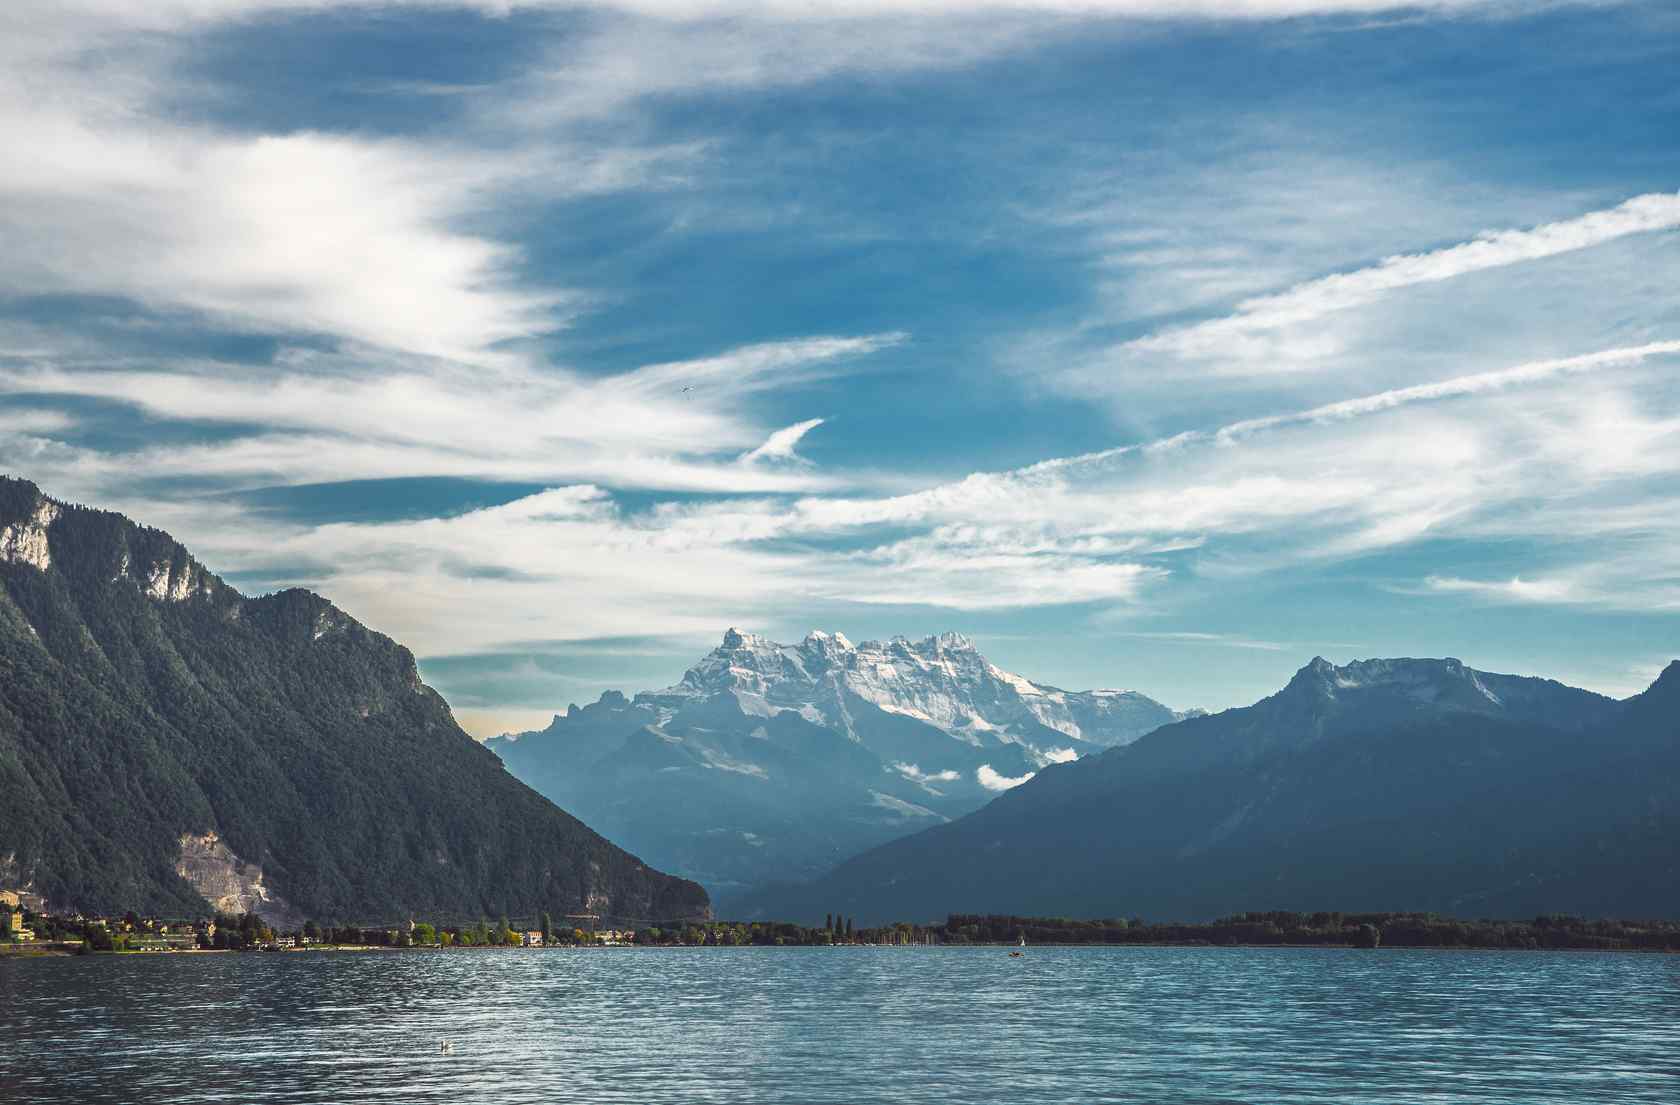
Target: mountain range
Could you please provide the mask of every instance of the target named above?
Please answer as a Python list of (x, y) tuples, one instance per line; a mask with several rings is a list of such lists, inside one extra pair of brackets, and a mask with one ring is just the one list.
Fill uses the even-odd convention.
[(1680, 916), (1680, 660), (1641, 694), (1620, 701), (1553, 681), (1479, 671), (1453, 659), (1312, 660), (1273, 696), (1217, 714), (1178, 713), (1133, 690), (1066, 691), (998, 669), (961, 635), (854, 643), (826, 632), (787, 645), (732, 630), (673, 686), (571, 707), (544, 730), (474, 743), (404, 649), (307, 590), (241, 596), (168, 535), (108, 512), (56, 502), (27, 481), (0, 478), (0, 888), (45, 895), (54, 909), (187, 915), (252, 908), (281, 923), (594, 912), (637, 921), (708, 917), (707, 882), (737, 915), (812, 921), (837, 909), (863, 923), (966, 912), (1197, 920), (1248, 910), (1432, 911), (1485, 916)]
[(309, 592), (295, 589), (248, 599), (205, 568), (171, 537), (115, 514), (56, 502), (27, 481), (0, 477), (0, 886), (45, 895), (52, 909), (198, 916), (216, 909), (257, 909), (272, 920), (373, 921), (418, 916), (442, 920), (590, 911), (640, 919), (708, 917), (708, 898), (702, 887), (649, 868), (510, 776), (499, 760), (461, 730), (443, 699), (420, 680), (412, 653)]
[(841, 634), (816, 631), (794, 645), (730, 630), (676, 685), (627, 697), (611, 691), (589, 706), (572, 706), (543, 730), (489, 740), (514, 774), (649, 861), (702, 882), (727, 901), (767, 882), (804, 880), (869, 847), (968, 814), (1045, 767), (1121, 746), (1184, 715), (1132, 690), (1066, 691), (1031, 681), (992, 665), (968, 638), (955, 634), (854, 644)]
[(968, 816), (877, 847), (804, 886), (766, 890), (745, 904), (747, 914), (812, 918), (837, 908), (867, 923), (898, 917), (936, 917), (952, 911), (1197, 920), (1248, 910), (1431, 910), (1462, 916), (1514, 917), (1556, 912), (1627, 917), (1680, 915), (1680, 660), (1670, 665), (1647, 691), (1622, 702), (1548, 680), (1478, 672), (1453, 659), (1368, 660), (1337, 666), (1318, 657), (1276, 693), (1250, 706), (1171, 723), (1125, 746), (1044, 771)]

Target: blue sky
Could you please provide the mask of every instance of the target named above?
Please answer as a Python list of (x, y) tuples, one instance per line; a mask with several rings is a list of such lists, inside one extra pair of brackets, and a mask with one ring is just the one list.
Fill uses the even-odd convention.
[(1434, 655), (1631, 694), (1680, 650), (1680, 85), (1680, 14), (1668, 3), (1324, 0), (923, 0), (910, 4), (722, 0), (610, 3), (21, 0), (0, 14), (0, 468), (170, 530), (247, 592), (307, 585), (412, 648), (469, 729), (482, 735), (537, 723), (572, 700), (669, 683), (730, 625), (792, 639), (820, 626), (858, 638), (964, 630), (1000, 665), (1069, 688), (1132, 686), (1178, 707), (1239, 705), (1274, 689), (1311, 656)]

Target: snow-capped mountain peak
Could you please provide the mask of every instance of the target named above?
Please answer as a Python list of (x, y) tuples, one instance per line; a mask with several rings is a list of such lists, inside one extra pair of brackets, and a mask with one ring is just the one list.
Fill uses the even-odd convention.
[[(913, 641), (902, 636), (853, 644), (843, 633), (814, 630), (797, 644), (785, 644), (732, 628), (725, 633), (719, 646), (687, 671), (678, 685), (636, 696), (638, 702), (672, 710), (692, 701), (729, 692), (758, 708), (793, 709), (847, 732), (854, 706), (862, 703), (889, 713), (923, 721), (967, 741), (979, 730), (1014, 743), (1046, 744), (1052, 733), (1090, 745), (1123, 744), (1179, 716), (1145, 696), (1128, 691), (1068, 692), (1035, 682), (991, 664), (970, 638), (958, 633), (942, 633)], [(1043, 755), (1063, 752), (1046, 746)]]

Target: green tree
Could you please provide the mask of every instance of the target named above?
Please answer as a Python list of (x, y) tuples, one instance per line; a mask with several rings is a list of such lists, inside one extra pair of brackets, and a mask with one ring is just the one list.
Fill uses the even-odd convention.
[(541, 929), (545, 945), (552, 942), (554, 934), (551, 915), (545, 910), (541, 916)]
[(437, 935), (435, 927), (427, 922), (420, 922), (415, 925), (413, 933), (413, 943), (420, 945), (430, 945), (437, 942)]

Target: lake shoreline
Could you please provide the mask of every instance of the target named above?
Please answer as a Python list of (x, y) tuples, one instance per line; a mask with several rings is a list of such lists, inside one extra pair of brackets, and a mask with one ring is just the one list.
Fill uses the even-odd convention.
[(182, 956), (271, 955), (285, 956), (328, 953), (412, 953), (469, 952), (504, 953), (707, 950), (716, 951), (766, 950), (780, 951), (816, 948), (839, 950), (885, 949), (906, 950), (1021, 950), (1026, 956), (1035, 952), (1088, 949), (1162, 949), (1228, 951), (1417, 952), (1636, 955), (1680, 955), (1680, 951), (1670, 948), (1533, 948), (1394, 945), (1367, 949), (1347, 944), (1294, 944), (1175, 942), (1073, 943), (1020, 946), (1001, 943), (784, 945), (687, 945), (677, 944), (596, 946), (578, 945), (556, 945), (547, 947), (330, 945), (277, 949), (232, 949), (222, 948), (89, 951), (63, 946), (31, 947), (24, 945), (0, 946), (0, 960), (83, 958), (162, 958)]

